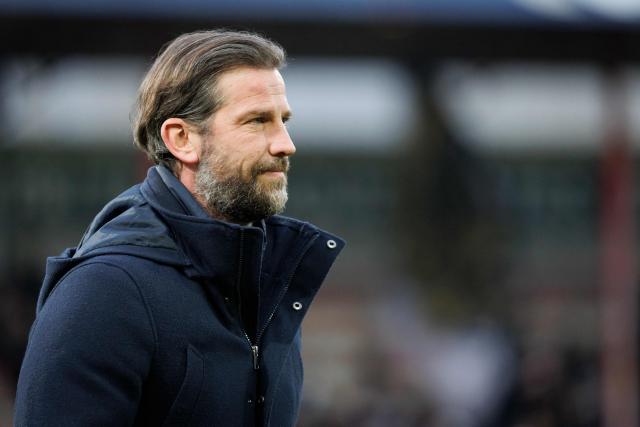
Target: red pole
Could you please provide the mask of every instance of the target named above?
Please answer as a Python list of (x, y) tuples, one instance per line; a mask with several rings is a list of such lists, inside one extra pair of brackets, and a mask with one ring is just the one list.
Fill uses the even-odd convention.
[(602, 363), (603, 425), (607, 427), (638, 427), (638, 419), (637, 316), (637, 275), (633, 194), (633, 164), (628, 130), (624, 79), (620, 72), (607, 74), (606, 113), (606, 132), (602, 162), (601, 191), (601, 236), (602, 300)]

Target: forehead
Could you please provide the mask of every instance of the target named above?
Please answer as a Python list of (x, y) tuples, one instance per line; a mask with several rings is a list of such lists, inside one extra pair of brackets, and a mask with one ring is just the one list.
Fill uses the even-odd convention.
[[(259, 69), (246, 67), (242, 67), (223, 73), (218, 80), (217, 87), (223, 101), (222, 107), (249, 107), (252, 105), (273, 102), (282, 101), (281, 97), (286, 97), (285, 85), (282, 77), (277, 69)], [(286, 98), (282, 99), (286, 102)]]

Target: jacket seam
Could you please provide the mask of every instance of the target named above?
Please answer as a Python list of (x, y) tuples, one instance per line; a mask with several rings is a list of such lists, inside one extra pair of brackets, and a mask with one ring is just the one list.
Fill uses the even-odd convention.
[[(281, 383), (281, 379), (284, 368), (284, 366), (290, 358), (291, 356), (292, 347), (295, 345), (295, 340), (291, 342), (288, 348), (287, 354), (286, 358), (281, 365), (276, 377), (274, 389), (273, 396), (277, 396), (279, 388)], [(271, 400), (271, 405), (269, 406), (269, 410), (266, 417), (266, 423), (269, 427), (271, 423), (271, 418), (273, 410), (275, 403), (275, 398)]]
[(135, 286), (137, 290), (144, 307), (152, 330), (154, 341), (154, 350), (153, 356), (154, 360), (157, 353), (159, 342), (156, 325), (150, 308), (142, 290), (138, 283), (129, 272), (120, 266), (108, 261), (97, 261), (90, 264), (103, 264), (111, 266), (118, 269), (128, 276), (129, 278)]

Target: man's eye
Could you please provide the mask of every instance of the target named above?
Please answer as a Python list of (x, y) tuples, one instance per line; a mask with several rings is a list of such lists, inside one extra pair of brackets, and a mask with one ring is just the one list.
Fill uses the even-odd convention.
[(258, 116), (260, 117), (256, 117), (250, 120), (251, 123), (263, 124), (267, 122), (267, 118), (266, 117)]

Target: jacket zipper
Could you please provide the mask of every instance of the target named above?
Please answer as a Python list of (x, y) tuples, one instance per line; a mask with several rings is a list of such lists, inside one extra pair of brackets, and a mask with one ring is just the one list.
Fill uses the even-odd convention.
[(288, 289), (292, 280), (295, 275), (300, 264), (302, 260), (312, 245), (318, 237), (316, 233), (305, 246), (301, 252), (297, 259), (294, 267), (285, 284), (285, 286), (281, 292), (278, 300), (263, 326), (257, 334), (256, 337), (256, 342), (259, 343), (262, 336), (268, 325), (274, 316), (276, 311)]
[[(241, 283), (242, 277), (243, 259), (244, 245), (244, 231), (242, 228), (240, 231), (240, 251), (238, 265), (238, 277), (236, 285), (236, 291), (238, 294), (238, 300), (241, 305), (240, 290)], [(239, 321), (240, 328), (250, 347), (252, 356), (253, 367), (254, 371), (259, 369), (258, 359), (259, 357), (259, 349), (258, 345), (253, 343), (247, 333), (241, 320)], [(241, 314), (241, 306), (240, 309)]]
[[(253, 365), (253, 370), (259, 370), (259, 345), (261, 337), (274, 316), (281, 301), (288, 289), (292, 280), (295, 275), (302, 260), (312, 245), (318, 237), (317, 233), (307, 243), (296, 260), (295, 266), (294, 267), (286, 282), (284, 287), (280, 294), (278, 302), (274, 306), (262, 328), (260, 330), (256, 335), (256, 341), (254, 345), (240, 321), (241, 329), (251, 349)], [(241, 284), (243, 257), (244, 235), (244, 230), (241, 230), (240, 241), (239, 272), (237, 287)]]

